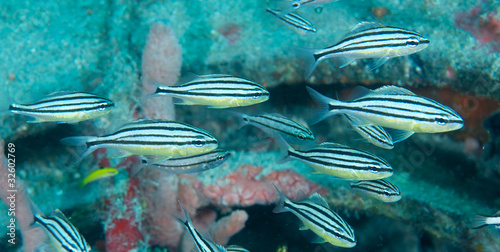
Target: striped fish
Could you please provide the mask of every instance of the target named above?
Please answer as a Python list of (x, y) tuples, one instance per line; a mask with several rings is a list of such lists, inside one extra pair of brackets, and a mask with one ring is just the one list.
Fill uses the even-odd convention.
[(45, 122), (75, 123), (86, 120), (92, 119), (109, 113), (114, 106), (113, 102), (107, 99), (90, 93), (69, 91), (64, 91), (51, 94), (39, 101), (31, 104), (19, 104), (8, 99), (4, 99), (4, 102), (8, 102), (7, 110), (13, 113), (34, 117), (35, 120), (28, 121), (28, 123)]
[(376, 199), (387, 203), (399, 201), (402, 197), (400, 192), (398, 188), (393, 184), (385, 180), (372, 180), (370, 181), (360, 181), (355, 183), (351, 183), (350, 185), (352, 189), (360, 191)]
[(265, 132), (270, 135), (277, 133), (284, 137), (287, 140), (315, 140), (313, 133), (305, 126), (294, 121), (289, 118), (282, 115), (276, 113), (270, 114), (265, 114), (254, 116), (252, 116), (241, 113), (233, 112), (242, 118), (244, 124), (249, 124), (257, 127)]
[(339, 0), (287, 0), (275, 0), (276, 4), (276, 5), (280, 10), (283, 13), (289, 13), (298, 9), (302, 7), (321, 5), (331, 2), (337, 1)]
[(492, 216), (478, 215), (477, 214), (473, 220), (473, 226), (472, 228), (476, 229), (484, 227), (489, 225), (493, 225), (496, 227), (494, 228), (500, 229), (500, 211), (498, 211)]
[(277, 18), (287, 25), (289, 27), (296, 32), (301, 35), (304, 35), (308, 33), (316, 33), (316, 29), (314, 25), (309, 21), (303, 17), (295, 13), (292, 13), (284, 14), (278, 10), (275, 10), (267, 8), (266, 11), (272, 14)]
[(287, 154), (282, 161), (297, 160), (302, 162), (314, 168), (317, 173), (330, 175), (347, 180), (372, 180), (381, 179), (392, 176), (394, 170), (387, 161), (377, 156), (367, 152), (351, 148), (344, 145), (333, 143), (322, 143), (321, 145), (305, 151), (300, 150), (296, 150), (289, 146), (286, 146)]
[(197, 230), (193, 225), (188, 213), (185, 209), (180, 201), (179, 200), (179, 204), (183, 213), (184, 217), (183, 219), (176, 217), (178, 221), (182, 224), (183, 224), (193, 240), (195, 244), (195, 245), (199, 252), (226, 252), (227, 250), (223, 247), (214, 243), (214, 242), (203, 237)]
[(349, 64), (358, 59), (363, 59), (368, 58), (375, 59), (369, 66), (372, 70), (383, 65), (389, 58), (409, 55), (418, 52), (426, 48), (430, 42), (427, 38), (416, 32), (397, 27), (383, 26), (381, 24), (368, 22), (363, 22), (358, 24), (339, 43), (323, 49), (318, 49), (304, 50), (303, 55), (308, 65), (305, 71), (306, 78), (308, 78), (316, 66), (325, 59), (330, 58), (335, 58), (336, 62), (341, 68)]
[[(350, 248), (354, 247), (357, 242), (353, 230), (350, 225), (345, 222), (339, 215), (330, 209), (325, 199), (316, 193), (312, 194), (310, 197), (298, 202), (292, 202), (275, 187), (280, 197), (279, 203), (273, 211), (274, 213), (291, 212), (295, 215), (302, 221), (304, 225), (300, 230), (305, 230), (309, 229), (317, 235), (319, 236), (311, 242), (318, 243), (327, 242), (335, 246)], [(304, 194), (301, 198), (305, 198)]]
[(170, 174), (180, 174), (193, 173), (200, 172), (215, 168), (221, 165), (228, 159), (231, 154), (227, 151), (219, 150), (214, 150), (208, 152), (195, 155), (191, 156), (183, 156), (174, 158), (170, 158), (159, 162), (148, 164), (148, 160), (143, 159), (143, 163), (148, 166), (164, 171)]
[(69, 221), (59, 209), (55, 209), (55, 214), (48, 217), (45, 217), (39, 213), (34, 214), (34, 220), (35, 224), (40, 225), (47, 233), (51, 239), (62, 251), (75, 252), (86, 252), (91, 251), (91, 248), (84, 238), (78, 231)]
[(181, 100), (178, 104), (187, 105), (205, 105), (214, 108), (222, 108), (242, 106), (247, 106), (260, 103), (269, 99), (269, 93), (261, 84), (241, 78), (228, 75), (216, 74), (206, 75), (198, 76), (192, 80), (184, 83), (178, 86), (163, 86), (159, 83), (154, 82), (157, 87), (155, 95), (168, 95)]
[(98, 137), (91, 137), (85, 136), (64, 138), (60, 141), (65, 145), (76, 146), (86, 146), (86, 151), (82, 154), (82, 158), (99, 148), (114, 148), (123, 152), (123, 156), (138, 155), (146, 155), (172, 157), (195, 155), (213, 150), (217, 148), (218, 144), (217, 140), (210, 134), (206, 131), (184, 123), (164, 120), (151, 120), (139, 120), (125, 125), (112, 134)]
[(392, 138), (382, 127), (374, 125), (366, 126), (359, 126), (361, 127), (356, 126), (349, 115), (343, 114), (347, 120), (352, 126), (354, 130), (370, 143), (378, 147), (386, 149), (394, 149), (394, 144)]
[(307, 89), (312, 98), (320, 104), (320, 111), (315, 121), (318, 122), (332, 115), (340, 113), (349, 115), (354, 125), (358, 126), (366, 126), (375, 125), (404, 131), (408, 131), (407, 135), (411, 135), (412, 132), (417, 133), (434, 133), (445, 132), (459, 129), (463, 127), (463, 119), (452, 109), (426, 97), (420, 96), (406, 89), (395, 86), (384, 86), (375, 90), (371, 90), (366, 94), (356, 99), (349, 101), (340, 101), (322, 95), (308, 86)]

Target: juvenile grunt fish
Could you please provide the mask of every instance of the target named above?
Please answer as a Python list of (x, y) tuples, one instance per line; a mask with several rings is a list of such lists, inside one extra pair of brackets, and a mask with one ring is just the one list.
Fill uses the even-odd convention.
[(318, 31), (317, 30), (313, 24), (308, 20), (298, 14), (294, 13), (283, 14), (279, 10), (275, 10), (267, 8), (266, 11), (272, 14), (290, 28), (297, 33), (301, 35), (305, 35), (308, 33), (315, 33)]
[(172, 158), (167, 159), (162, 161), (149, 164), (147, 159), (143, 159), (143, 163), (147, 166), (155, 168), (166, 172), (170, 174), (180, 174), (195, 173), (204, 171), (218, 167), (222, 164), (228, 159), (231, 154), (227, 151), (219, 150), (215, 150), (195, 155), (191, 156), (184, 156)]
[(229, 75), (216, 74), (198, 76), (193, 79), (178, 86), (164, 86), (154, 81), (153, 82), (157, 87), (156, 91), (153, 95), (169, 95), (182, 101), (175, 104), (183, 105), (205, 105), (214, 108), (223, 108), (254, 105), (269, 100), (269, 92), (261, 85), (255, 82)]
[(341, 41), (334, 45), (323, 49), (304, 49), (301, 53), (308, 66), (305, 71), (305, 77), (308, 78), (319, 63), (328, 58), (335, 58), (335, 62), (341, 68), (348, 65), (358, 59), (364, 59), (368, 58), (375, 59), (369, 66), (371, 70), (379, 67), (392, 57), (398, 57), (412, 54), (420, 51), (426, 48), (430, 42), (427, 38), (416, 32), (401, 28), (388, 26), (384, 26), (378, 23), (365, 22), (361, 22), (354, 27)]
[(399, 189), (393, 184), (385, 180), (373, 180), (369, 181), (359, 181), (355, 183), (351, 183), (350, 185), (352, 189), (357, 190), (366, 194), (376, 199), (387, 203), (399, 201), (401, 198), (401, 193)]
[(28, 121), (28, 123), (47, 122), (74, 123), (95, 118), (109, 113), (114, 107), (114, 103), (110, 100), (90, 93), (70, 91), (51, 93), (45, 98), (37, 102), (30, 104), (20, 104), (5, 97), (2, 102), (6, 108), (1, 110), (9, 111), (13, 113), (34, 117), (36, 119)]
[[(357, 242), (353, 230), (350, 225), (345, 222), (339, 215), (330, 209), (325, 199), (317, 193), (312, 194), (310, 197), (298, 202), (293, 202), (281, 193), (275, 185), (275, 187), (280, 197), (279, 202), (273, 211), (274, 213), (291, 212), (299, 218), (303, 222), (303, 227), (299, 230), (305, 230), (309, 229), (319, 237), (311, 242), (318, 243), (322, 243), (327, 242), (335, 246), (349, 248), (351, 248), (355, 246)], [(305, 198), (305, 194), (301, 197)]]
[(55, 209), (55, 214), (47, 217), (45, 217), (40, 213), (35, 213), (34, 218), (34, 224), (41, 226), (47, 233), (51, 239), (57, 246), (61, 251), (74, 252), (76, 251), (81, 252), (87, 252), (91, 251), (91, 247), (86, 241), (84, 237), (80, 234), (74, 225), (69, 222), (69, 221), (59, 209)]
[(365, 126), (377, 125), (382, 127), (408, 131), (406, 135), (407, 137), (414, 133), (435, 133), (451, 131), (459, 129), (463, 127), (463, 120), (454, 110), (431, 99), (421, 96), (401, 87), (393, 86), (384, 86), (374, 90), (367, 90), (366, 94), (356, 99), (349, 101), (340, 101), (327, 97), (307, 86), (307, 90), (311, 96), (320, 106), (320, 110), (317, 117), (314, 121), (318, 122), (326, 118), (335, 114), (345, 114), (349, 116), (353, 125), (360, 127)]
[(124, 152), (124, 156), (137, 155), (166, 156), (165, 158), (199, 154), (213, 150), (217, 148), (218, 142), (211, 134), (206, 131), (184, 123), (164, 120), (147, 119), (132, 122), (123, 126), (112, 134), (98, 137), (89, 136), (68, 137), (60, 140), (63, 144), (71, 146), (79, 146), (86, 149), (80, 159), (82, 159), (89, 154), (99, 148), (113, 148)]

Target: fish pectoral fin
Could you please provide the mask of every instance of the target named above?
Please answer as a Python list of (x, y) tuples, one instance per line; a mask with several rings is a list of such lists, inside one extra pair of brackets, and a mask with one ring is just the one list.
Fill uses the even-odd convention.
[(384, 58), (373, 59), (369, 59), (368, 64), (369, 69), (370, 67), (370, 71), (372, 71), (377, 68), (381, 66), (385, 63), (391, 58), (389, 57), (382, 57)]
[(109, 156), (112, 158), (122, 158), (131, 156), (134, 155), (130, 153), (122, 150), (114, 149), (111, 152), (113, 153)]
[(309, 228), (305, 225), (303, 224), (300, 228), (299, 226), (299, 230), (302, 231), (309, 230)]
[(325, 239), (319, 236), (313, 232), (311, 231), (307, 231), (303, 233), (304, 238), (311, 243), (317, 243), (315, 244), (325, 243), (326, 241)]
[(30, 123), (38, 123), (45, 122), (47, 121), (38, 118), (34, 118), (25, 122)]
[(347, 57), (335, 57), (331, 59), (331, 62), (336, 66), (340, 68), (342, 68), (350, 64), (355, 61), (355, 58)]
[(373, 125), (373, 124), (360, 118), (355, 116), (349, 115), (349, 118), (350, 122), (353, 126), (360, 127), (370, 126)]
[(385, 129), (387, 133), (391, 136), (393, 143), (401, 142), (402, 141), (408, 138), (414, 134), (414, 132), (410, 131), (401, 130), (395, 129)]

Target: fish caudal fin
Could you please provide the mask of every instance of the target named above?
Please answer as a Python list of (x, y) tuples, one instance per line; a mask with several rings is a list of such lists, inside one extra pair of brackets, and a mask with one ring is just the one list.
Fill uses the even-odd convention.
[(88, 142), (95, 138), (96, 137), (86, 136), (76, 136), (74, 137), (67, 137), (60, 140), (60, 141), (63, 145), (76, 147), (76, 150), (79, 155), (80, 153), (80, 156), (76, 163), (80, 162), (84, 158), (98, 148), (94, 146), (88, 148)]
[(15, 103), (16, 103), (8, 94), (0, 92), (0, 113), (4, 113), (9, 111), (10, 106)]
[(295, 52), (298, 57), (303, 61), (306, 67), (304, 73), (305, 79), (309, 78), (309, 77), (320, 62), (320, 60), (319, 60), (315, 57), (316, 49), (310, 49), (295, 47)]
[(331, 105), (339, 104), (343, 102), (325, 96), (308, 86), (307, 85), (307, 90), (311, 97), (319, 106), (318, 110), (315, 113), (309, 123), (311, 125), (315, 124), (327, 118), (328, 117), (338, 113), (340, 112), (330, 110)]
[(488, 225), (487, 222), (488, 216), (478, 215), (476, 215), (473, 220), (472, 223), (472, 228), (474, 229), (478, 229), (484, 227)]
[(286, 203), (284, 202), (288, 200), (285, 195), (283, 195), (279, 189), (273, 183), (273, 185), (278, 193), (280, 198), (279, 201), (276, 206), (273, 210), (274, 213), (277, 213), (288, 212), (289, 210), (285, 208), (284, 204)]

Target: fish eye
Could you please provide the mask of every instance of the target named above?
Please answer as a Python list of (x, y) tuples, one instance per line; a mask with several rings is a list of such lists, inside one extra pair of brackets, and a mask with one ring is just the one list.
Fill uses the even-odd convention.
[(413, 37), (409, 38), (406, 42), (406, 45), (410, 47), (415, 47), (419, 45), (419, 41), (418, 38)]
[(298, 135), (298, 138), (302, 140), (305, 140), (306, 138), (303, 134), (299, 134), (301, 135)]
[(222, 154), (217, 156), (217, 160), (220, 161), (224, 160), (225, 156)]
[(201, 147), (205, 145), (205, 140), (203, 139), (194, 139), (196, 140), (192, 140), (194, 141), (192, 142), (194, 146), (199, 147)]
[(299, 8), (300, 7), (300, 3), (292, 3), (292, 7), (295, 9)]
[(107, 106), (107, 104), (101, 104), (98, 106), (98, 110), (101, 111), (105, 110)]
[(250, 120), (246, 117), (243, 117), (243, 121), (248, 122)]
[(445, 125), (448, 121), (448, 119), (444, 117), (437, 117), (436, 119), (435, 117), (435, 122), (436, 120), (437, 124), (441, 125)]
[(257, 99), (261, 97), (262, 95), (262, 93), (261, 92), (257, 92), (253, 94), (252, 97), (253, 99)]

